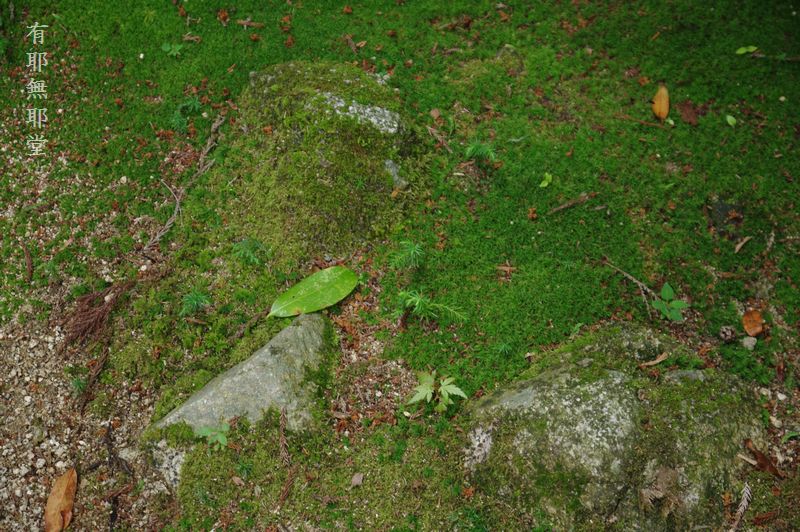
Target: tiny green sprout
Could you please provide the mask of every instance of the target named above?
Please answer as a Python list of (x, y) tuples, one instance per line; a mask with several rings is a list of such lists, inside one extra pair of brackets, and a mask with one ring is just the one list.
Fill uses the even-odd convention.
[(211, 300), (209, 296), (203, 292), (197, 289), (194, 289), (183, 296), (181, 309), (179, 313), (180, 317), (189, 316), (195, 314), (210, 304)]
[(418, 268), (425, 253), (421, 245), (410, 241), (403, 241), (399, 243), (398, 250), (391, 255), (390, 264), (394, 269), (414, 268)]
[(272, 251), (265, 247), (262, 243), (255, 239), (249, 238), (245, 238), (240, 241), (233, 244), (233, 255), (245, 265), (259, 266), (262, 262), (261, 256), (270, 256)]
[(542, 180), (539, 185), (540, 188), (544, 188), (548, 187), (551, 183), (553, 179), (553, 177), (549, 172), (545, 172)]
[(418, 380), (418, 384), (412, 397), (407, 404), (414, 404), (420, 402), (424, 399), (426, 403), (436, 402), (434, 410), (439, 413), (445, 412), (450, 405), (454, 404), (452, 397), (457, 396), (467, 399), (466, 395), (459, 387), (454, 384), (454, 378), (450, 377), (443, 377), (437, 383), (436, 376), (436, 369), (431, 372), (420, 372), (417, 374)]
[(794, 431), (790, 431), (785, 434), (781, 439), (781, 443), (785, 444), (786, 443), (792, 439), (799, 438), (800, 438), (800, 432)]
[(684, 301), (675, 298), (675, 293), (673, 289), (668, 283), (664, 283), (661, 291), (660, 298), (655, 299), (651, 305), (660, 312), (663, 318), (678, 322), (683, 320), (682, 310), (689, 308), (690, 305)]
[(732, 115), (726, 115), (726, 122), (727, 122), (729, 126), (733, 127), (736, 125), (737, 121)]
[(197, 438), (205, 438), (209, 446), (219, 451), (227, 446), (227, 434), (230, 430), (230, 426), (226, 421), (217, 426), (206, 426), (195, 429), (194, 433)]
[(188, 129), (188, 121), (179, 110), (176, 110), (171, 117), (169, 124), (171, 129), (179, 133), (185, 133)]
[(481, 164), (487, 164), (494, 163), (497, 159), (495, 150), (491, 145), (480, 142), (481, 141), (473, 140), (467, 147), (465, 154), (466, 158)]
[(161, 47), (162, 50), (172, 57), (177, 57), (180, 55), (180, 51), (183, 49), (184, 45), (180, 44), (170, 43), (163, 43)]
[(443, 304), (434, 302), (429, 298), (412, 289), (411, 291), (401, 291), (399, 295), (401, 307), (401, 311), (406, 317), (409, 313), (424, 322), (442, 319), (457, 323), (462, 323), (466, 321), (466, 316), (456, 308)]

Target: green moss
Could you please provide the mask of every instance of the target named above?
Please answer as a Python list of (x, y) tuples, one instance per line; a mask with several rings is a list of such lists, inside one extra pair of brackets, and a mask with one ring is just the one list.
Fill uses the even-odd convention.
[[(323, 253), (341, 255), (371, 239), (384, 236), (401, 218), (405, 193), (393, 198), (393, 179), (385, 165), (389, 159), (399, 166), (404, 181), (419, 184), (422, 180), (421, 149), (415, 133), (401, 117), (399, 100), (389, 88), (380, 85), (361, 70), (345, 65), (324, 62), (312, 63), (297, 62), (272, 67), (252, 77), (250, 86), (239, 99), (241, 127), (247, 132), (235, 135), (225, 165), (217, 171), (218, 186), (234, 181), (230, 224), (272, 247), (279, 264), (292, 265)], [(346, 110), (349, 105), (362, 105), (362, 115), (376, 116), (391, 123), (397, 130), (385, 131), (364, 118), (348, 116)], [(245, 205), (238, 200), (243, 197), (250, 198)], [(335, 101), (345, 106), (337, 110)]]
[[(454, 522), (476, 526), (487, 521), (490, 510), (482, 507), (479, 494), (472, 502), (464, 502), (462, 491), (465, 485), (456, 454), (440, 452), (439, 442), (449, 449), (455, 446), (451, 435), (439, 437), (424, 425), (401, 422), (397, 427), (382, 427), (369, 438), (360, 439), (352, 445), (345, 444), (328, 431), (313, 435), (288, 435), (288, 443), (296, 478), (288, 498), (280, 505), (280, 495), (289, 471), (280, 459), (277, 416), (271, 416), (250, 429), (237, 428), (228, 438), (235, 447), (212, 453), (202, 442), (188, 455), (179, 492), (181, 515), (176, 521), (181, 527), (202, 528), (227, 508), (230, 501), (236, 500), (235, 523), (243, 527), (305, 522), (324, 529), (390, 529), (403, 523), (412, 524), (422, 530), (449, 529)], [(363, 484), (352, 488), (352, 478), (357, 473), (363, 474)], [(238, 486), (230, 480), (235, 476), (243, 480), (246, 485)], [(421, 434), (414, 436), (413, 426), (422, 428)]]

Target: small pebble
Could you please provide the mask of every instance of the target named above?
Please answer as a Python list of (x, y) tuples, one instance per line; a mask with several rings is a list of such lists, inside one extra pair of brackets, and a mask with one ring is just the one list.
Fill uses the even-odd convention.
[(755, 348), (757, 343), (757, 339), (753, 337), (748, 336), (744, 338), (742, 338), (741, 343), (743, 347), (749, 351), (753, 351)]

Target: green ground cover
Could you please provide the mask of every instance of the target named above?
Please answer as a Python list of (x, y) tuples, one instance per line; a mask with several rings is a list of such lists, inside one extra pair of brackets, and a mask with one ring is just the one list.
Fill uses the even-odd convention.
[[(530, 366), (525, 355), (561, 343), (583, 327), (608, 319), (652, 320), (680, 337), (714, 338), (723, 324), (742, 330), (737, 308), (761, 304), (772, 334), (751, 353), (737, 343), (717, 346), (703, 356), (745, 379), (765, 386), (780, 381), (793, 392), (800, 309), (798, 234), (800, 110), (797, 15), (789, 2), (530, 2), (498, 7), (497, 2), (353, 2), (350, 9), (325, 2), (237, 2), (233, 5), (194, 0), (177, 6), (162, 2), (31, 2), (7, 32), (2, 123), (19, 125), (24, 99), (11, 65), (24, 65), (23, 21), (50, 24), (49, 137), (61, 158), (46, 181), (16, 158), (0, 176), (0, 204), (9, 206), (0, 222), (0, 319), (47, 319), (53, 315), (52, 296), (64, 287), (66, 301), (136, 274), (136, 266), (125, 259), (172, 214), (171, 188), (187, 183), (218, 108), (228, 107), (227, 136), (237, 127), (235, 105), (252, 71), (294, 60), (353, 62), (388, 78), (399, 91), (405, 114), (442, 134), (447, 147), (429, 136), (428, 185), (410, 208), (411, 216), (368, 256), (382, 275), (381, 310), (372, 320), (389, 319), (401, 310), (401, 291), (413, 290), (464, 315), (464, 320), (425, 321), (409, 315), (406, 328), (388, 341), (386, 356), (403, 359), (414, 369), (452, 375), (467, 394), (485, 393)], [(175, 247), (166, 279), (136, 288), (115, 317), (117, 326), (136, 332), (135, 341), (119, 336), (103, 385), (139, 378), (159, 399), (155, 417), (161, 416), (221, 370), (245, 358), (286, 323), (265, 321), (234, 346), (227, 338), (309, 267), (273, 264), (269, 247), (229, 223), (238, 198), (225, 180), (239, 157), (223, 140), (214, 155), (217, 165), (190, 188), (179, 222), (162, 245)], [(443, 442), (456, 437), (457, 407), (441, 422), (435, 415), (373, 430), (354, 443), (336, 437), (292, 442), (305, 467), (321, 470), (290, 498), (280, 514), (326, 527), (429, 529), (444, 526), (479, 529), (511, 517), (465, 490)], [(239, 528), (280, 521), (272, 512), (281, 484), (267, 425), (253, 432), (237, 429), (232, 439), (240, 447), (215, 453), (201, 444), (193, 453), (209, 453), (208, 461), (189, 470), (179, 493), (183, 513), (172, 521), (175, 528), (211, 527), (226, 510)], [(690, 306), (680, 324), (649, 317), (636, 287), (603, 263), (604, 257), (657, 291), (667, 281)], [(648, 103), (661, 81), (671, 89), (673, 125), (656, 126)], [(390, 258), (405, 240), (418, 244), (424, 254), (416, 267), (392, 267)], [(270, 489), (258, 495), (217, 479), (233, 475)], [(343, 455), (366, 473), (364, 489), (352, 488)], [(373, 508), (392, 488), (398, 482), (404, 500)], [(467, 153), (474, 143), (484, 143), (494, 162)], [(587, 202), (550, 212), (584, 193), (591, 195)], [(29, 287), (23, 245), (29, 248), (33, 271)], [(266, 26), (246, 29), (235, 20), (249, 18)], [(764, 511), (786, 504), (777, 498), (763, 503)], [(735, 53), (746, 45), (759, 46), (756, 55)], [(20, 135), (8, 149), (25, 151)], [(535, 516), (520, 516), (521, 522), (540, 523)]]

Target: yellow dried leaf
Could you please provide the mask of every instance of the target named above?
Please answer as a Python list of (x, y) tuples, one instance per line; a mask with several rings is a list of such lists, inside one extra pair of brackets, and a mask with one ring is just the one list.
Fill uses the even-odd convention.
[(652, 101), (652, 109), (655, 116), (662, 121), (666, 119), (669, 113), (669, 94), (666, 85), (660, 84), (657, 92)]
[(70, 523), (72, 518), (72, 512), (77, 485), (77, 472), (73, 467), (57, 479), (54, 483), (47, 501), (44, 518), (44, 528), (45, 532), (60, 532), (66, 529)]

